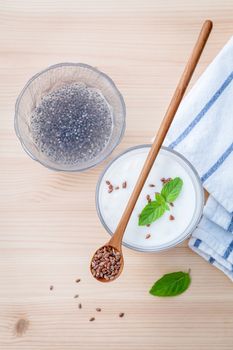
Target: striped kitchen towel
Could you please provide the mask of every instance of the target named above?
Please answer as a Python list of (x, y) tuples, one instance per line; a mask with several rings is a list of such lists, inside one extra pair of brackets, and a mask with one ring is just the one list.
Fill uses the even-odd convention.
[(191, 238), (189, 244), (190, 248), (227, 274), (233, 281), (233, 182), (233, 62), (233, 37), (231, 39), (208, 67), (183, 101), (179, 108), (165, 140), (164, 145), (181, 153), (191, 162), (198, 172), (204, 187), (211, 194), (204, 209), (203, 218)]

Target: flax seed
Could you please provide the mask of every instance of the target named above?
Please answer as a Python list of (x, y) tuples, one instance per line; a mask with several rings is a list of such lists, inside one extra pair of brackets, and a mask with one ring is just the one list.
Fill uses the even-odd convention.
[(164, 178), (164, 177), (160, 179), (163, 184), (163, 185), (171, 181), (173, 179), (169, 177), (170, 178)]
[(122, 188), (124, 188), (124, 190), (127, 186), (127, 182), (125, 180), (122, 184)]

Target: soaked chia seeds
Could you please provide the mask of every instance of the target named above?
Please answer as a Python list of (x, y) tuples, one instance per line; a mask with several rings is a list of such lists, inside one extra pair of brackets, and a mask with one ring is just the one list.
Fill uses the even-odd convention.
[(98, 156), (98, 155), (106, 146), (112, 133), (112, 112), (111, 108), (99, 90), (88, 87), (82, 83), (74, 83), (72, 84), (63, 86), (43, 97), (40, 103), (35, 109), (31, 117), (31, 128), (33, 140), (37, 146), (45, 155), (51, 161), (59, 164), (74, 165), (90, 161)]

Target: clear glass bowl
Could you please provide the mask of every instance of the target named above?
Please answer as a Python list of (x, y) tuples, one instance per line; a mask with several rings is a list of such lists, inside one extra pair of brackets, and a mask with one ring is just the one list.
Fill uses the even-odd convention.
[[(39, 162), (50, 169), (64, 171), (83, 171), (98, 164), (108, 157), (119, 143), (124, 133), (125, 127), (125, 118), (126, 110), (124, 101), (122, 96), (112, 80), (105, 74), (94, 68), (88, 65), (79, 63), (60, 63), (52, 66), (37, 74), (30, 79), (20, 94), (16, 102), (15, 111), (15, 131), (24, 149), (29, 155), (33, 159)], [(31, 131), (30, 123), (32, 111), (38, 106), (43, 96), (65, 85), (78, 82), (86, 84), (85, 85), (99, 90), (103, 95), (112, 109), (113, 119), (112, 133), (108, 142), (104, 149), (94, 158), (88, 161), (74, 165), (62, 165), (50, 160), (36, 145), (33, 139)]]
[[(156, 252), (168, 249), (173, 247), (179, 244), (183, 241), (189, 236), (196, 227), (201, 218), (203, 210), (204, 202), (204, 193), (202, 185), (199, 176), (196, 171), (190, 163), (181, 155), (177, 152), (165, 147), (161, 147), (160, 153), (170, 157), (182, 167), (190, 180), (193, 186), (195, 197), (194, 213), (189, 223), (183, 232), (177, 237), (173, 239), (165, 244), (155, 245), (148, 245), (149, 240), (145, 240), (143, 235), (143, 242), (146, 242), (140, 244), (133, 241), (132, 237), (124, 235), (123, 239), (123, 245), (131, 249), (139, 251), (148, 252)], [(107, 172), (111, 165), (122, 157), (127, 157), (128, 165), (130, 170), (130, 155), (127, 155), (132, 151), (139, 150), (143, 151), (143, 149), (148, 148), (148, 153), (151, 145), (140, 145), (135, 147), (130, 148), (125, 151), (118, 156), (109, 163), (102, 173), (97, 184), (96, 191), (96, 207), (99, 218), (102, 224), (109, 234), (112, 235), (113, 233), (106, 222), (106, 218), (101, 211), (100, 198), (100, 192), (106, 191), (106, 187), (105, 180), (109, 176)], [(109, 197), (110, 200), (108, 206), (109, 206), (114, 199)], [(118, 204), (121, 206), (121, 203)]]

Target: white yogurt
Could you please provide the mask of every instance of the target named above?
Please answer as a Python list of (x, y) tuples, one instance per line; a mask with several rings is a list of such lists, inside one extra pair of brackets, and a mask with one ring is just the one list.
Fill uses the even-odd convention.
[[(126, 229), (125, 234), (122, 242), (133, 249), (153, 251), (165, 249), (178, 243), (184, 239), (194, 229), (200, 218), (203, 206), (203, 192), (199, 178), (189, 163), (177, 154), (166, 149), (161, 149), (159, 154), (140, 195)], [(103, 174), (97, 189), (97, 205), (100, 217), (105, 226), (110, 233), (114, 232), (118, 224), (141, 171), (149, 151), (149, 146), (143, 146), (131, 149), (113, 161)], [(160, 218), (150, 225), (150, 227), (138, 225), (138, 216), (147, 203), (146, 197), (148, 193), (153, 201), (156, 192), (160, 192), (162, 188), (161, 178), (174, 178), (179, 176), (183, 181), (182, 191), (174, 203), (174, 207), (172, 207)], [(108, 194), (108, 187), (105, 181), (110, 181), (114, 187), (121, 187)], [(127, 181), (127, 187), (122, 189), (122, 182)], [(169, 220), (170, 215), (174, 216), (175, 220)], [(147, 234), (150, 234), (150, 238), (146, 239)], [(152, 183), (156, 187), (149, 187)]]

